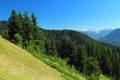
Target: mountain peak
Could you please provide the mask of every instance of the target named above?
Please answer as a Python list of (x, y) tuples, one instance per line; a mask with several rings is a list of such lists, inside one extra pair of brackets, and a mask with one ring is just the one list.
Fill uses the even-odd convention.
[(101, 30), (95, 29), (82, 29), (81, 32), (93, 32), (100, 33)]
[(100, 39), (100, 38), (105, 36), (111, 31), (113, 30), (111, 29), (83, 29), (79, 32), (83, 32), (82, 33), (87, 35), (92, 38), (96, 40)]

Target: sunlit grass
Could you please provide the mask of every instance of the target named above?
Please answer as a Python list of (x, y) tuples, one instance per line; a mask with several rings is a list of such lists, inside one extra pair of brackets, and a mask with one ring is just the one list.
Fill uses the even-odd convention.
[(0, 37), (0, 80), (64, 80), (61, 76), (62, 74), (51, 68), (39, 60), (33, 57), (31, 54), (24, 50), (20, 48), (5, 40)]

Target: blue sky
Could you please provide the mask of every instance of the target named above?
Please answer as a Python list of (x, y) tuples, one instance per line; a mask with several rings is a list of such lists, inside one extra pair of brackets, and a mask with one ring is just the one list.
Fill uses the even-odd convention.
[(39, 26), (45, 29), (72, 29), (76, 30), (87, 29), (96, 29), (113, 28), (120, 28), (120, 0), (0, 0), (0, 20), (8, 20), (8, 18), (11, 14), (11, 10), (14, 9), (18, 12), (22, 12), (23, 13), (26, 9), (30, 15), (33, 11), (37, 17), (38, 23)]

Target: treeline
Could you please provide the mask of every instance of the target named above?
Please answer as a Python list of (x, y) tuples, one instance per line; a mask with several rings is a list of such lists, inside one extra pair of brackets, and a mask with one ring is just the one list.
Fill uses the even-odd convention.
[(31, 17), (28, 16), (28, 12), (26, 10), (23, 15), (20, 13), (16, 13), (15, 9), (14, 11), (13, 9), (11, 15), (9, 18), (8, 22), (6, 22), (7, 24), (7, 28), (5, 29), (1, 27), (2, 29), (1, 34), (2, 32), (3, 37), (7, 39), (13, 43), (26, 49), (29, 49), (29, 51), (42, 51), (40, 52), (44, 51), (44, 47), (45, 37), (44, 37), (42, 32), (40, 28), (37, 25), (37, 21), (35, 16), (33, 12), (31, 15)]
[(107, 75), (118, 80), (120, 79), (120, 62), (119, 64), (120, 58), (120, 49), (119, 47), (115, 47), (110, 45), (101, 43), (91, 39), (87, 36), (80, 33), (76, 31), (70, 30), (46, 30), (42, 29), (37, 26), (37, 21), (35, 16), (33, 12), (30, 18), (28, 15), (28, 13), (26, 10), (23, 15), (20, 13), (16, 13), (15, 9), (14, 11), (13, 9), (11, 15), (9, 19), (6, 23), (7, 23), (7, 27), (6, 28), (2, 28), (0, 24), (1, 30), (1, 32), (0, 30), (2, 36), (15, 44), (24, 48), (33, 53), (33, 54), (40, 53), (40, 52), (49, 56), (52, 56), (59, 57), (66, 60), (69, 65), (74, 66), (75, 66), (75, 68), (86, 75), (95, 75), (97, 78), (102, 72), (102, 74)]

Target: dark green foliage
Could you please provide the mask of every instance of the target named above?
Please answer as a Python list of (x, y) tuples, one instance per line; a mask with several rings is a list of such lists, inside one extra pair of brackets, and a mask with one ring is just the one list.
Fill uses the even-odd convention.
[(75, 57), (72, 55), (75, 55), (77, 47), (76, 49), (76, 47), (74, 43), (68, 38), (64, 38), (66, 37), (62, 38), (62, 40), (61, 40), (59, 45), (57, 46), (59, 46), (58, 51), (59, 55), (63, 58), (67, 58), (70, 57), (68, 58), (72, 57), (70, 58)]
[(7, 24), (8, 26), (8, 21), (0, 21), (0, 36), (1, 34), (4, 38), (8, 39), (8, 29), (7, 31), (8, 27)]
[(22, 24), (21, 24), (19, 19), (15, 10), (12, 10), (12, 13), (10, 18), (9, 19), (8, 29), (9, 39), (10, 40), (14, 43), (15, 42), (11, 39), (14, 39), (14, 35), (17, 33), (21, 33), (20, 32), (22, 28)]
[(8, 21), (0, 21), (0, 32), (1, 34), (3, 30), (7, 29)]
[(37, 19), (34, 14), (35, 13), (32, 13), (31, 18), (32, 18), (32, 22), (33, 26), (37, 26), (37, 20), (35, 19)]
[[(44, 34), (47, 38), (51, 38), (52, 37), (56, 40), (58, 41), (62, 39), (64, 37), (71, 39), (74, 43), (79, 44), (85, 44), (86, 43), (93, 42), (93, 39), (91, 39), (87, 36), (76, 31), (72, 30), (57, 30), (59, 31), (55, 30), (43, 30)], [(91, 43), (91, 44), (92, 44), (93, 43)]]
[(49, 40), (48, 38), (45, 42), (45, 53), (48, 55), (57, 56), (57, 50), (56, 45), (54, 40), (53, 39)]
[[(57, 44), (57, 49), (58, 53), (61, 58), (67, 59), (68, 64), (76, 66), (75, 67), (75, 68), (87, 75), (94, 75), (93, 77), (97, 80), (99, 74), (102, 73), (105, 75), (107, 75), (113, 77), (117, 80), (120, 78), (120, 63), (119, 65), (120, 57), (120, 49), (110, 45), (98, 42), (94, 40), (93, 40), (86, 36), (78, 32), (70, 30), (57, 30), (59, 31), (51, 30), (43, 30), (45, 36), (49, 39), (51, 38), (49, 37), (53, 37)], [(93, 78), (88, 78), (91, 79)]]
[(13, 38), (15, 39), (13, 40), (15, 44), (19, 45), (20, 47), (22, 44), (22, 37), (19, 33), (15, 33), (17, 34), (14, 34)]
[(31, 52), (44, 52), (44, 48), (45, 38), (43, 35), (42, 31), (41, 30), (37, 25), (37, 21), (35, 16), (34, 13), (31, 15), (31, 20), (29, 16), (28, 17), (28, 13), (26, 10), (23, 15), (20, 13), (17, 14), (15, 10), (12, 10), (12, 13), (9, 19), (8, 26), (8, 30), (7, 28), (9, 37), (8, 39), (12, 42), (20, 46), (21, 46)]
[(93, 59), (92, 57), (88, 58), (87, 57), (84, 61), (83, 59), (83, 71), (81, 71), (86, 73), (84, 74), (91, 75), (89, 74), (94, 74), (98, 76), (99, 76), (100, 72), (100, 69), (98, 61)]

